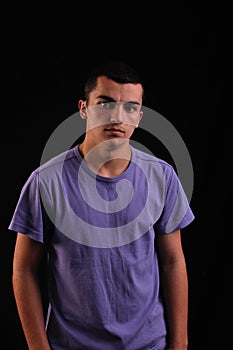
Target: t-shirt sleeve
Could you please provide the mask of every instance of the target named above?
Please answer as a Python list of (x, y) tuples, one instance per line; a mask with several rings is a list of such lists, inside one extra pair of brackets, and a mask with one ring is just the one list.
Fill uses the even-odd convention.
[(43, 243), (43, 227), (42, 214), (41, 201), (39, 187), (39, 182), (38, 175), (35, 170), (30, 176), (24, 185), (21, 191), (19, 199), (17, 204), (12, 218), (8, 228), (13, 231), (22, 233), (35, 240)]
[(164, 207), (161, 215), (155, 226), (156, 231), (160, 234), (165, 234), (170, 233), (183, 228), (189, 225), (194, 219), (194, 215), (190, 207), (188, 200), (181, 183), (175, 171), (171, 166), (166, 171), (167, 185), (166, 194), (164, 203)]

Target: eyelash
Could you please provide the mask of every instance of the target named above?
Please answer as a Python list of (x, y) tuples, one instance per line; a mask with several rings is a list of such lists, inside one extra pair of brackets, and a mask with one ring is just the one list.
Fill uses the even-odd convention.
[[(127, 103), (123, 104), (125, 111), (129, 113), (136, 112), (138, 109), (138, 105), (131, 103)], [(98, 104), (101, 108), (106, 109), (113, 110), (115, 108), (115, 104), (118, 102), (99, 102)]]

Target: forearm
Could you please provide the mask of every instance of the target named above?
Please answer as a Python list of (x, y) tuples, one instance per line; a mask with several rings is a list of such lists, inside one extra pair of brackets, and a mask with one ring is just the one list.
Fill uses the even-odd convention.
[(188, 282), (185, 261), (183, 259), (171, 263), (164, 266), (161, 270), (161, 275), (162, 287), (165, 305), (165, 309), (168, 327), (169, 343), (168, 350), (186, 350), (188, 342)]
[(14, 272), (12, 280), (15, 298), (18, 311), (20, 319), (27, 343), (30, 350), (49, 350), (51, 349), (48, 342), (46, 333), (45, 329), (45, 325), (42, 300), (38, 281), (35, 276), (31, 273), (27, 271), (20, 271)]

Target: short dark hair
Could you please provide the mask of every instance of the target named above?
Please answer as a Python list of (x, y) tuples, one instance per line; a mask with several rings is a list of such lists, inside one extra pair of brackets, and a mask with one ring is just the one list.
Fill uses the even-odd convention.
[(97, 66), (91, 71), (84, 87), (84, 98), (88, 101), (89, 94), (96, 88), (97, 82), (98, 77), (105, 76), (110, 79), (118, 83), (123, 84), (127, 83), (138, 84), (142, 85), (143, 94), (142, 98), (144, 99), (144, 83), (141, 77), (137, 71), (132, 67), (124, 62), (114, 61), (108, 61), (110, 62), (105, 62)]

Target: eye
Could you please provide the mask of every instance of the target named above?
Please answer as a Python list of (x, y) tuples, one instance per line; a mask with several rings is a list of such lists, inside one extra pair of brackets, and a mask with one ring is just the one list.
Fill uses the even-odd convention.
[(125, 105), (124, 103), (124, 108), (126, 112), (130, 113), (134, 113), (139, 111), (140, 107), (138, 104), (132, 103), (126, 103)]
[(114, 108), (113, 103), (107, 102), (101, 102), (97, 104), (99, 105), (98, 106), (103, 109), (105, 110), (109, 110)]

